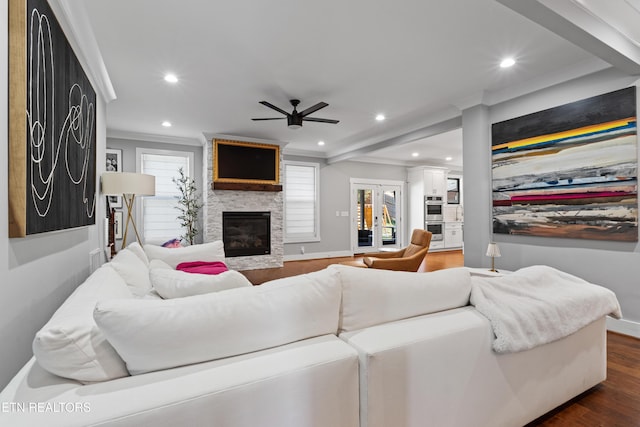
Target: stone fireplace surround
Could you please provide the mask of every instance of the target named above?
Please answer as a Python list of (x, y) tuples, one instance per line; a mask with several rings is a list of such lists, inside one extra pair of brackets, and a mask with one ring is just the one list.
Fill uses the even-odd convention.
[[(222, 239), (222, 211), (267, 211), (271, 213), (271, 254), (227, 258), (226, 263), (233, 270), (247, 270), (282, 267), (284, 255), (283, 222), (284, 201), (282, 191), (273, 192), (259, 191), (213, 190), (212, 186), (213, 178), (213, 157), (214, 153), (213, 144), (213, 139), (222, 139), (249, 142), (276, 144), (278, 142), (251, 139), (226, 135), (206, 135), (207, 142), (204, 148), (204, 158), (206, 162), (205, 192), (203, 212), (203, 233), (204, 243)], [(280, 177), (282, 177), (283, 157), (281, 149), (280, 154)]]

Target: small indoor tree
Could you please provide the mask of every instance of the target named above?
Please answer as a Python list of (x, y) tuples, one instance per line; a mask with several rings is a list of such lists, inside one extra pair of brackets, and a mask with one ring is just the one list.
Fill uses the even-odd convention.
[(181, 238), (192, 246), (197, 233), (198, 235), (197, 222), (199, 211), (202, 206), (201, 200), (195, 184), (195, 180), (185, 175), (183, 168), (179, 168), (179, 178), (171, 178), (177, 186), (180, 192), (180, 196), (176, 196), (178, 205), (176, 207), (180, 212), (178, 219), (181, 225), (184, 229), (185, 233)]

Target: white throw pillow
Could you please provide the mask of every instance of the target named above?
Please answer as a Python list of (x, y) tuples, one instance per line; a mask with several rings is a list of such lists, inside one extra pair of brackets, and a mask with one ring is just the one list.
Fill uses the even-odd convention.
[(152, 285), (159, 294), (165, 299), (176, 298), (205, 294), (235, 288), (252, 286), (251, 282), (242, 274), (238, 271), (230, 270), (214, 275), (191, 273), (175, 270), (160, 268), (151, 268), (149, 274)]
[(119, 251), (113, 259), (109, 263), (124, 280), (129, 285), (134, 296), (140, 297), (146, 295), (152, 288), (149, 276), (149, 267), (132, 251), (126, 248)]
[(177, 248), (169, 248), (153, 245), (144, 245), (144, 249), (147, 255), (150, 260), (158, 259), (164, 261), (174, 269), (182, 262), (199, 261), (204, 261), (209, 262), (218, 261), (225, 262), (224, 246), (222, 241), (214, 241), (214, 242)]
[(36, 335), (32, 347), (37, 361), (42, 368), (56, 375), (85, 383), (109, 380), (129, 375), (124, 362), (105, 338), (93, 319), (93, 310), (98, 300), (129, 299), (133, 298), (128, 286), (108, 263), (93, 273), (88, 279), (75, 290)]
[(383, 323), (464, 306), (468, 304), (471, 290), (470, 272), (462, 268), (447, 269), (429, 273), (421, 273), (359, 268), (340, 265), (333, 265), (328, 268), (339, 273), (343, 289), (340, 331), (352, 331)]
[(149, 266), (149, 260), (142, 246), (137, 242), (134, 242), (127, 246), (127, 249), (131, 250), (133, 252), (143, 261), (145, 265)]
[(149, 268), (150, 270), (155, 269), (164, 269), (174, 271), (174, 269), (164, 261), (157, 259), (152, 259), (149, 264)]
[(341, 291), (337, 275), (329, 271), (319, 275), (314, 273), (275, 281), (259, 286), (245, 287), (203, 295), (159, 301), (141, 299), (99, 302), (94, 312), (94, 319), (110, 342), (125, 361), (130, 374), (137, 374), (228, 357), (269, 348), (320, 335), (335, 334), (337, 330)]

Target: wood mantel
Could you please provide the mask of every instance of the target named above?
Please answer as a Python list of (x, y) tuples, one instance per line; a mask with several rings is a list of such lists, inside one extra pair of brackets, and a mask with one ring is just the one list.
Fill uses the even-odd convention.
[(273, 192), (277, 192), (282, 191), (282, 185), (268, 184), (239, 183), (219, 182), (213, 182), (211, 186), (213, 190), (223, 190), (246, 191), (256, 191)]

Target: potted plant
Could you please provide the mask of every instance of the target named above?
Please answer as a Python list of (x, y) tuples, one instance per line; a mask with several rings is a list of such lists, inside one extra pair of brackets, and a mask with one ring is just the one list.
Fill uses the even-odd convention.
[(180, 177), (171, 179), (177, 186), (180, 192), (180, 196), (176, 196), (178, 204), (176, 207), (180, 212), (178, 219), (181, 225), (184, 229), (185, 233), (181, 238), (193, 246), (194, 240), (198, 233), (197, 224), (198, 215), (202, 205), (199, 194), (196, 187), (194, 179), (185, 175), (182, 167), (178, 170)]

